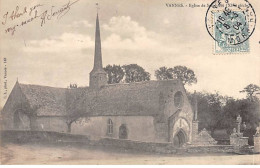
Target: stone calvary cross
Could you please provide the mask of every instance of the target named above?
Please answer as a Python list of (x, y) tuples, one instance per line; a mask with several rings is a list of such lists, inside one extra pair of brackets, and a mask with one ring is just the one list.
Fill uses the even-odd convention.
[(236, 120), (237, 124), (237, 133), (240, 133), (240, 129), (242, 121), (242, 119), (240, 115), (238, 115)]

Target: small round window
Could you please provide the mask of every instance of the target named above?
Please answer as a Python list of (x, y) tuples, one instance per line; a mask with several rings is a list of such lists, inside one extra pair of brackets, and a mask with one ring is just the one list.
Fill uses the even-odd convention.
[(181, 108), (183, 105), (183, 95), (181, 91), (179, 91), (175, 93), (174, 98), (174, 104), (177, 108)]

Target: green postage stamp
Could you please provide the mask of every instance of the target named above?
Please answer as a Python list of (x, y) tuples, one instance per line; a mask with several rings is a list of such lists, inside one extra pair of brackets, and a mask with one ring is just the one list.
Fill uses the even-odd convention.
[(250, 51), (249, 39), (253, 32), (255, 28), (256, 20), (255, 12), (251, 4), (247, 1), (238, 1), (240, 3), (233, 3), (237, 1), (221, 0), (213, 2), (210, 6), (207, 12), (205, 22), (206, 20), (206, 26), (209, 33), (214, 40), (214, 54), (237, 53), (245, 53)]

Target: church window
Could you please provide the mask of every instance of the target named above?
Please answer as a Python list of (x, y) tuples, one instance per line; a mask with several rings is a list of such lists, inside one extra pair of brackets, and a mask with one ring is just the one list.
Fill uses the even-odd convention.
[(122, 124), (119, 128), (119, 139), (127, 139), (128, 137), (128, 130), (125, 124)]
[(107, 126), (107, 132), (108, 134), (112, 134), (113, 132), (113, 123), (111, 119), (108, 119)]
[(182, 92), (179, 91), (175, 93), (174, 98), (174, 104), (177, 108), (181, 108), (183, 105), (183, 96)]

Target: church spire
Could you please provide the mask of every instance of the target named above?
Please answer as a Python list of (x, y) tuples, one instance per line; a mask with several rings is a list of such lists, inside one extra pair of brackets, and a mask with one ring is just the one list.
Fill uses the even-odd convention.
[(102, 61), (101, 43), (100, 35), (100, 31), (99, 22), (98, 14), (97, 12), (96, 25), (95, 40), (95, 49), (94, 60), (94, 64), (93, 71), (94, 69), (97, 70), (101, 70), (101, 71), (103, 70)]
[[(96, 23), (95, 40), (95, 44), (94, 61), (94, 66), (91, 72), (90, 73), (90, 87), (93, 88), (99, 88), (104, 85), (107, 84), (107, 75), (103, 68), (102, 61), (101, 43), (100, 31), (99, 20), (98, 14), (97, 12)], [(97, 8), (98, 10), (98, 7)]]

